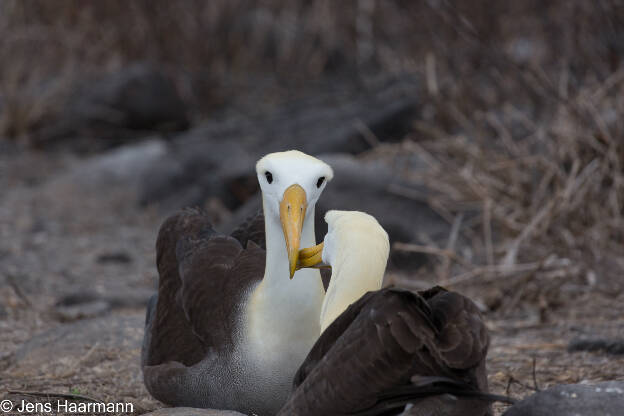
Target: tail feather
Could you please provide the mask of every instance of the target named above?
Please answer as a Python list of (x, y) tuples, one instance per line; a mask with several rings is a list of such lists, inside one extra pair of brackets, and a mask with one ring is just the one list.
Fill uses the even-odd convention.
[(489, 403), (496, 402), (501, 402), (511, 404), (516, 403), (513, 398), (506, 396), (493, 394), (476, 390), (468, 384), (463, 382), (444, 377), (419, 377), (414, 380), (412, 384), (400, 386), (382, 393), (378, 396), (379, 400), (375, 406), (357, 413), (358, 416), (378, 416), (390, 414), (401, 410), (407, 405), (416, 401), (436, 396), (447, 395), (453, 396), (459, 400), (476, 400)]

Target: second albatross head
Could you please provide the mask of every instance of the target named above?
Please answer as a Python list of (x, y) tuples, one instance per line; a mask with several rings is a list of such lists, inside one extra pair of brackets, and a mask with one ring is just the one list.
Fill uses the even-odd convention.
[[(262, 192), (265, 221), (269, 222), (273, 219), (280, 221), (287, 250), (290, 278), (295, 273), (304, 225), (314, 221), (314, 207), (325, 186), (333, 177), (333, 172), (330, 166), (320, 160), (299, 151), (293, 150), (268, 154), (258, 161), (256, 165), (256, 171)], [(269, 233), (270, 224), (267, 224), (267, 240), (278, 238), (273, 234)], [(279, 243), (276, 241), (267, 241), (267, 248), (272, 244)], [(313, 226), (307, 230), (314, 230)]]
[(333, 210), (326, 213), (325, 220), (328, 225), (328, 232), (325, 237), (323, 243), (300, 251), (300, 261), (297, 267), (317, 267), (323, 264), (331, 266), (332, 274), (329, 286), (322, 305), (320, 318), (321, 332), (335, 320), (348, 306), (356, 301), (367, 292), (381, 289), (384, 274), (389, 254), (389, 242), (388, 235), (375, 218), (368, 214), (356, 211), (339, 211)]

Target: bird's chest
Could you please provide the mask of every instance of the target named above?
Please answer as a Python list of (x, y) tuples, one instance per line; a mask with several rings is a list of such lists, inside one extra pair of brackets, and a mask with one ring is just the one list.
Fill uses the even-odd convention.
[(319, 320), (322, 298), (311, 292), (302, 297), (292, 293), (287, 296), (272, 293), (270, 297), (256, 293), (251, 295), (244, 318), (242, 341), (248, 361), (254, 368), (260, 378), (269, 383), (286, 384), (289, 391), (295, 373), (307, 355), (320, 333), (320, 327)]

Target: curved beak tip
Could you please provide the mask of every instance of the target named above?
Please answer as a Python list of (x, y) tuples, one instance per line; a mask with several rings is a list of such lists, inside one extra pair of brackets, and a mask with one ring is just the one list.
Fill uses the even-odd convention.
[(299, 251), (298, 256), (298, 261), (297, 268), (314, 268), (327, 267), (323, 262), (322, 256), (324, 247), (324, 242), (322, 242), (316, 246), (305, 248)]

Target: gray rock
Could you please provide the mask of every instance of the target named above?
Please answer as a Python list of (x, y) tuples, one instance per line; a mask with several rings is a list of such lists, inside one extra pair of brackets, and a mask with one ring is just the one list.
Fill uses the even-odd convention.
[(124, 251), (120, 250), (118, 251), (114, 251), (106, 252), (101, 254), (96, 258), (96, 262), (100, 264), (115, 263), (127, 264), (132, 262), (132, 258), (131, 255)]
[(624, 354), (624, 339), (612, 339), (596, 337), (588, 338), (582, 337), (572, 339), (567, 348), (570, 352), (582, 351), (601, 352), (616, 355), (620, 355)]
[(79, 304), (64, 306), (59, 306), (55, 307), (54, 312), (55, 317), (60, 321), (69, 322), (82, 319), (93, 318), (105, 314), (112, 308), (108, 302), (100, 301), (91, 301), (89, 302), (84, 302)]
[(372, 148), (377, 141), (399, 141), (410, 130), (413, 119), (420, 106), (420, 96), (419, 85), (415, 79), (405, 78), (398, 80), (388, 80), (364, 87), (360, 85), (352, 85), (355, 91), (341, 96), (335, 93), (335, 86), (330, 84), (325, 91), (321, 90), (314, 92), (322, 98), (316, 101), (297, 104), (290, 103), (277, 111), (274, 116), (261, 123), (264, 140), (258, 143), (260, 150), (278, 151), (294, 148), (309, 154), (315, 154), (339, 152), (357, 154)]
[[(218, 198), (226, 206), (233, 210), (257, 191), (258, 187), (255, 179), (254, 168), (257, 158), (247, 149), (241, 141), (227, 140), (212, 136), (212, 128), (197, 128), (186, 133), (168, 145), (165, 153), (160, 156), (140, 178), (139, 199), (142, 204), (158, 203), (164, 211), (175, 210), (186, 206), (201, 205), (209, 198)], [(246, 182), (250, 184), (249, 189), (245, 189)]]
[(104, 147), (121, 142), (127, 139), (145, 136), (145, 131), (174, 131), (186, 128), (189, 123), (186, 107), (172, 81), (161, 72), (149, 65), (140, 63), (123, 68), (116, 72), (110, 73), (93, 80), (82, 80), (69, 95), (64, 109), (51, 121), (43, 125), (34, 135), (34, 140), (41, 145), (52, 144), (61, 139), (71, 138), (74, 142), (80, 136), (87, 138), (82, 146), (88, 146), (85, 151), (98, 144), (89, 138), (106, 139), (105, 143), (100, 140), (99, 145)]
[(592, 385), (584, 384), (558, 385), (543, 391), (536, 393), (516, 404), (505, 412), (503, 416), (619, 416), (624, 414), (624, 381), (611, 381)]
[(154, 289), (142, 288), (131, 288), (120, 285), (110, 285), (106, 291), (98, 291), (87, 288), (80, 288), (71, 290), (59, 297), (56, 303), (56, 307), (69, 307), (101, 302), (106, 303), (110, 308), (143, 307), (147, 304), (149, 299), (154, 292)]
[(167, 153), (146, 175), (141, 193), (141, 201), (146, 204), (156, 202), (164, 205), (167, 211), (178, 209), (189, 205), (202, 205), (208, 198), (219, 198), (231, 210), (238, 208), (258, 190), (254, 167), (257, 160), (264, 155), (271, 152), (296, 149), (312, 155), (335, 152), (358, 154), (373, 147), (377, 141), (395, 141), (401, 139), (408, 130), (419, 103), (418, 84), (411, 79), (383, 83), (367, 90), (360, 90), (353, 86), (354, 92), (343, 96), (335, 93), (335, 86), (329, 85), (325, 91), (315, 91), (314, 95), (321, 98), (284, 104), (273, 112), (257, 116), (243, 116), (237, 113), (225, 115), (175, 137)]
[(103, 188), (109, 191), (113, 188), (122, 190), (130, 196), (135, 195), (139, 188), (146, 173), (161, 160), (162, 156), (167, 153), (167, 145), (163, 140), (152, 138), (136, 144), (127, 144), (80, 161), (66, 172), (56, 177), (47, 184), (47, 190), (52, 195), (65, 192), (75, 194), (79, 192), (82, 196), (101, 193)]
[[(423, 201), (431, 193), (428, 189), (422, 186), (407, 185), (387, 166), (380, 163), (361, 161), (349, 155), (321, 155), (320, 158), (332, 166), (335, 172), (334, 179), (326, 188), (318, 204), (319, 211), (323, 213), (331, 209), (344, 210), (362, 210), (367, 212), (381, 220), (382, 224), (393, 240), (398, 241), (416, 241), (418, 232), (423, 232), (431, 236), (446, 235), (449, 229), (448, 224), (444, 221)], [(407, 188), (422, 195), (422, 199), (417, 200), (395, 191), (402, 188)], [(327, 226), (321, 216), (322, 225), (320, 229), (324, 236)]]
[(235, 411), (225, 410), (201, 409), (197, 408), (181, 407), (175, 407), (171, 408), (164, 408), (148, 413), (144, 414), (144, 416), (244, 416), (243, 414)]
[[(456, 397), (450, 394), (445, 394), (420, 400), (415, 404), (411, 404), (406, 405), (405, 410), (398, 416), (481, 416), (488, 414), (489, 406), (483, 402), (474, 400), (463, 400)], [(467, 415), (466, 408), (469, 408), (474, 411)], [(461, 405), (458, 402), (462, 400)]]
[(186, 114), (186, 108), (172, 81), (156, 68), (146, 64), (135, 64), (104, 76), (83, 86), (75, 93), (76, 97), (69, 106), (74, 114), (79, 115), (86, 121), (112, 122), (119, 126), (135, 129), (150, 129), (157, 128), (165, 124), (170, 124), (174, 127), (183, 128), (189, 123)]

